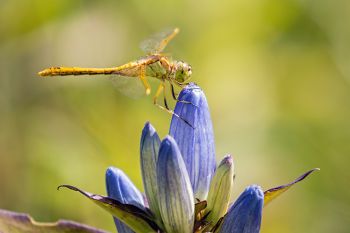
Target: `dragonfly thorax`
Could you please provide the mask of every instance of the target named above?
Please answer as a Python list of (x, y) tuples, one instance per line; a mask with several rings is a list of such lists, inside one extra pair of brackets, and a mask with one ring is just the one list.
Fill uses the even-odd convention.
[(175, 61), (173, 65), (173, 78), (177, 83), (182, 84), (189, 80), (192, 74), (192, 69), (190, 65), (182, 61)]

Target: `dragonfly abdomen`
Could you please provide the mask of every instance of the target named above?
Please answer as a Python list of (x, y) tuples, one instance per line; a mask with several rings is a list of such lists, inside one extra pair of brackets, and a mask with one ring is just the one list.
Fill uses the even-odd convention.
[(115, 68), (90, 68), (72, 67), (53, 67), (40, 71), (38, 74), (41, 76), (58, 76), (77, 75), (89, 75), (106, 74), (111, 74), (115, 72)]

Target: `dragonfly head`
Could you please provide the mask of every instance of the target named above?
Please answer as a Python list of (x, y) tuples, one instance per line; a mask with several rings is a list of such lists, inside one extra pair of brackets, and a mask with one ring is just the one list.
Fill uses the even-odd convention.
[(181, 84), (182, 84), (189, 80), (192, 74), (192, 69), (190, 65), (182, 61), (177, 61), (175, 64), (174, 77), (175, 81)]

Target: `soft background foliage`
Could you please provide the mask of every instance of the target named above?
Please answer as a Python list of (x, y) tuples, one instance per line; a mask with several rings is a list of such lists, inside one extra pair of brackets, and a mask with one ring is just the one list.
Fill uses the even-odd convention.
[(105, 193), (104, 180), (105, 169), (111, 165), (122, 168), (141, 190), (142, 189), (139, 165), (139, 142), (142, 128), (146, 120), (150, 120), (162, 137), (167, 133), (171, 116), (151, 105), (151, 98), (132, 99), (117, 92), (107, 79), (40, 79), (35, 72), (52, 65), (81, 66), (111, 66), (118, 65), (143, 55), (138, 48), (138, 43), (153, 33), (170, 26), (178, 26), (182, 31), (167, 49), (176, 58), (189, 62), (193, 67), (193, 78), (205, 91), (210, 105), (216, 139), (216, 148), (218, 159), (231, 152), (234, 156), (237, 175), (235, 182), (234, 199), (248, 184), (257, 183), (266, 189), (292, 180), (304, 171), (317, 166), (322, 168), (321, 172), (291, 190), (264, 210), (262, 233), (279, 232), (349, 232), (350, 204), (349, 173), (348, 169), (350, 148), (350, 31), (348, 23), (350, 19), (350, 1), (273, 0), (251, 1), (238, 0), (210, 1), (147, 1), (135, 0), (129, 1), (11, 0), (1, 0), (0, 8), (0, 208), (29, 213), (38, 221), (53, 221), (59, 218), (76, 220), (114, 232), (114, 224), (110, 215), (80, 196), (70, 192), (56, 190), (57, 185), (64, 183), (73, 184), (95, 193)]

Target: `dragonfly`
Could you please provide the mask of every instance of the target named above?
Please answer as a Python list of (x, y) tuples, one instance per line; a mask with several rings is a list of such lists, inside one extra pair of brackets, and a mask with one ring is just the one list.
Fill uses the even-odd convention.
[[(175, 101), (186, 102), (178, 100), (174, 85), (182, 88), (187, 85), (192, 73), (192, 67), (187, 63), (183, 61), (172, 60), (169, 55), (162, 53), (167, 45), (179, 32), (179, 28), (174, 28), (157, 34), (141, 43), (141, 49), (145, 51), (147, 55), (138, 59), (119, 66), (107, 68), (93, 68), (71, 67), (50, 67), (38, 72), (38, 75), (43, 77), (52, 76), (67, 76), (72, 75), (76, 76), (85, 75), (110, 75), (115, 80), (122, 77), (139, 78), (144, 87), (146, 96), (151, 93), (151, 87), (147, 79), (152, 78), (159, 80), (160, 83), (153, 97), (153, 101), (154, 105), (183, 120), (188, 124), (188, 122), (180, 117), (170, 109), (166, 97), (166, 93), (167, 87), (166, 83), (170, 84), (171, 94)], [(164, 106), (158, 103), (158, 99), (161, 94), (163, 95)]]

